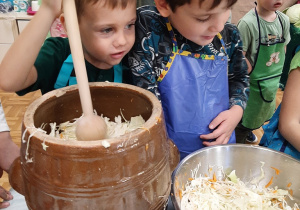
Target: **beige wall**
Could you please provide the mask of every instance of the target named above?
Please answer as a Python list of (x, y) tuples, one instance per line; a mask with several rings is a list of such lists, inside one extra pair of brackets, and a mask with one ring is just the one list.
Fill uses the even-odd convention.
[[(231, 22), (235, 24), (247, 13), (250, 9), (255, 7), (255, 3), (254, 5), (255, 0), (238, 0), (238, 2), (233, 6), (232, 13), (232, 18)], [(290, 6), (296, 3), (298, 1), (296, 0), (283, 0), (284, 3), (280, 9), (281, 11)]]

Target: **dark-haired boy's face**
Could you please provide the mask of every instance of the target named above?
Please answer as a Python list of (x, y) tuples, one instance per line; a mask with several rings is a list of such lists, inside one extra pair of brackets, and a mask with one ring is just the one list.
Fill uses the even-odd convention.
[(176, 8), (175, 12), (170, 12), (169, 18), (173, 26), (186, 38), (190, 40), (199, 45), (205, 45), (209, 44), (218, 33), (223, 30), (224, 26), (230, 15), (231, 9), (227, 7), (227, 1), (222, 0), (220, 4), (216, 7), (212, 9), (211, 8), (214, 0), (205, 0), (199, 7), (199, 0), (192, 0), (190, 4), (186, 4), (182, 6)]

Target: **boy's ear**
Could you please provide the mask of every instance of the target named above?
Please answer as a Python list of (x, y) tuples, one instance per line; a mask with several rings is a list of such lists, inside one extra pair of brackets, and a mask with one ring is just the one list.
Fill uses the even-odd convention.
[(155, 0), (155, 5), (159, 12), (163, 17), (169, 17), (172, 12), (172, 10), (169, 5), (165, 0)]

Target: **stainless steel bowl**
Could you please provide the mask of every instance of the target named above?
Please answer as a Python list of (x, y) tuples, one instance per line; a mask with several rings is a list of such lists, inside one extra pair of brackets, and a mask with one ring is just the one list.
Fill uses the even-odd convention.
[[(293, 192), (294, 201), (288, 201), (289, 205), (293, 205), (295, 201), (299, 206), (300, 202), (300, 180), (299, 176), (300, 172), (300, 161), (297, 160), (288, 155), (264, 147), (240, 144), (230, 144), (226, 145), (223, 145), (208, 147), (197, 151), (191, 154), (181, 161), (174, 172), (172, 178), (172, 201), (175, 209), (179, 210), (181, 201), (180, 192), (192, 176), (192, 171), (198, 167), (197, 176), (212, 173), (216, 168), (214, 167), (223, 167), (224, 172), (227, 174), (236, 169), (236, 174), (243, 182), (248, 182), (261, 175), (261, 170), (262, 162), (264, 162), (263, 171), (264, 169), (265, 177), (258, 184), (263, 187), (268, 184), (272, 176), (274, 177), (271, 187), (277, 186), (282, 189), (288, 189), (289, 182), (291, 184), (290, 188)], [(280, 172), (277, 176), (274, 169), (270, 168), (273, 167), (280, 170)], [(222, 176), (222, 174), (217, 174), (217, 176)]]

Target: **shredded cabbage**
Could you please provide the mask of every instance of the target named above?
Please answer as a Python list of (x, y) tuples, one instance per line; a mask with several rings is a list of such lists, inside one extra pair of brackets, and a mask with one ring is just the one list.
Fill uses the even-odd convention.
[[(289, 199), (293, 199), (287, 190), (278, 189), (278, 187), (272, 188), (268, 188), (260, 187), (255, 184), (246, 184), (237, 177), (234, 169), (224, 180), (215, 180), (215, 174), (213, 178), (201, 176), (197, 178), (191, 178), (189, 182), (185, 185), (185, 190), (182, 191), (181, 205), (181, 210), (245, 210), (247, 209), (252, 210), (263, 209), (261, 210), (278, 209), (294, 210), (299, 209), (298, 205), (295, 202), (294, 207), (290, 207), (287, 203), (285, 199), (288, 195)], [(262, 176), (257, 179), (260, 180)]]
[[(111, 138), (118, 137), (124, 134), (132, 131), (138, 128), (142, 128), (142, 127), (145, 122), (141, 115), (135, 117), (131, 117), (130, 121), (125, 120), (125, 122), (122, 122), (122, 119), (120, 115), (116, 117), (115, 116), (115, 121), (110, 121), (110, 119), (106, 117), (100, 116), (103, 118), (107, 125), (107, 134), (106, 138)], [(77, 140), (75, 133), (76, 125), (76, 121), (79, 119), (74, 119), (73, 123), (69, 121), (59, 124), (57, 127), (56, 123), (50, 123), (51, 131), (49, 135), (55, 137), (65, 140)]]

